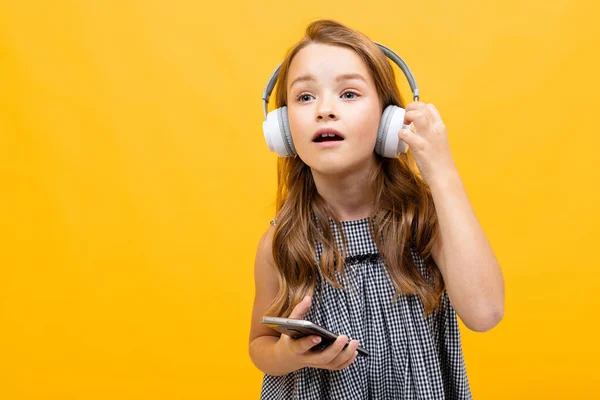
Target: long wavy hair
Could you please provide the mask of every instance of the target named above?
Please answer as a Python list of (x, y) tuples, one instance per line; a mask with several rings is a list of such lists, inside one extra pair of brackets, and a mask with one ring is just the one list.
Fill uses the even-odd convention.
[[(305, 295), (312, 293), (316, 285), (318, 273), (334, 287), (343, 288), (339, 278), (343, 275), (346, 243), (340, 221), (317, 191), (310, 168), (298, 157), (278, 158), (278, 183), (276, 203), (276, 222), (272, 250), (279, 278), (279, 291), (266, 314), (276, 316), (287, 316)], [(376, 165), (370, 180), (375, 196), (374, 212), (371, 217), (371, 233), (396, 288), (396, 298), (402, 294), (416, 294), (421, 298), (426, 313), (435, 311), (445, 287), (442, 276), (431, 256), (432, 244), (438, 234), (437, 218), (430, 190), (421, 177), (410, 150), (396, 159), (384, 158), (375, 153)], [(355, 51), (366, 64), (372, 75), (383, 111), (388, 104), (404, 107), (404, 102), (396, 84), (394, 72), (386, 57), (376, 44), (363, 34), (332, 20), (319, 20), (308, 25), (303, 39), (290, 48), (281, 66), (275, 91), (277, 108), (287, 104), (287, 76), (290, 64), (297, 53), (311, 42), (345, 47)], [(427, 275), (421, 274), (411, 257), (411, 247), (426, 261)], [(342, 248), (337, 248), (329, 221), (334, 222), (342, 236)], [(315, 256), (315, 240), (323, 245), (321, 256), (317, 264)]]

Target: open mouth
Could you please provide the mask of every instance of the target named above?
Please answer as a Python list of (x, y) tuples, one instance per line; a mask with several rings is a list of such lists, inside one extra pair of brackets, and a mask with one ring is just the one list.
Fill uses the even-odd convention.
[(345, 140), (340, 136), (334, 133), (323, 133), (323, 134), (316, 136), (313, 141), (314, 142), (318, 143), (323, 142), (340, 141)]

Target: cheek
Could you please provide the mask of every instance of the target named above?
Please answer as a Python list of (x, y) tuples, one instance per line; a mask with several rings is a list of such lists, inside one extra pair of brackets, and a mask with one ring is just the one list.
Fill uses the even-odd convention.
[(309, 120), (297, 110), (290, 110), (288, 107), (288, 120), (292, 138), (297, 151), (299, 155), (303, 155), (304, 149), (307, 145), (305, 139), (307, 135), (312, 135), (311, 128), (307, 122), (305, 122)]
[(360, 133), (360, 141), (367, 145), (375, 145), (376, 139), (381, 117), (377, 111), (371, 111), (367, 113), (368, 117), (362, 119), (359, 124), (360, 128), (358, 132)]
[(288, 108), (288, 120), (289, 124), (293, 137), (301, 135), (306, 129), (302, 122), (306, 120), (297, 109), (292, 109)]

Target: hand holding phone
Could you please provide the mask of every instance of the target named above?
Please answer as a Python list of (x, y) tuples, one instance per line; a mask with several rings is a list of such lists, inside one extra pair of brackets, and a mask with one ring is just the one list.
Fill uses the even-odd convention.
[[(323, 350), (332, 344), (338, 339), (339, 335), (333, 333), (323, 327), (311, 322), (301, 319), (269, 317), (263, 317), (261, 322), (273, 329), (281, 333), (289, 336), (293, 339), (300, 339), (311, 335), (315, 335), (321, 338), (321, 341), (312, 348), (316, 349)], [(360, 346), (358, 346), (357, 349), (359, 355), (364, 356), (368, 356), (369, 355), (368, 351)], [(350, 343), (349, 340), (344, 349)]]
[[(286, 331), (298, 338), (296, 340), (286, 333), (281, 335), (275, 346), (275, 354), (280, 360), (280, 361), (289, 365), (294, 365), (298, 369), (305, 367), (309, 367), (333, 370), (340, 370), (348, 366), (353, 363), (358, 354), (359, 343), (356, 339), (348, 342), (348, 337), (344, 335), (336, 335), (321, 327), (317, 329), (321, 334), (310, 334), (306, 335), (302, 332), (298, 333), (294, 331)], [(294, 309), (287, 320), (301, 320), (309, 309), (311, 304), (311, 296), (306, 296)], [(334, 341), (328, 343), (322, 351), (315, 351), (314, 347), (324, 341), (323, 336), (329, 337), (325, 341), (329, 341), (335, 337)], [(269, 320), (263, 319), (263, 323), (269, 322)], [(277, 326), (277, 323), (272, 326)]]

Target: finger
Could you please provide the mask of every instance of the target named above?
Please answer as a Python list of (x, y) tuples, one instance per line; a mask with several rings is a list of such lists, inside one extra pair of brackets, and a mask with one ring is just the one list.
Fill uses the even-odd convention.
[(355, 351), (351, 358), (344, 363), (340, 365), (335, 368), (337, 370), (341, 370), (347, 367), (353, 363), (357, 357), (358, 353), (358, 351)]
[(298, 354), (302, 354), (308, 351), (313, 347), (321, 342), (322, 338), (315, 335), (311, 335), (306, 337), (300, 338), (296, 340), (292, 340), (291, 345), (292, 351)]
[(311, 297), (309, 296), (305, 296), (303, 300), (295, 306), (289, 317), (289, 318), (298, 319), (303, 319), (305, 315), (309, 309), (311, 305)]
[(420, 101), (416, 101), (408, 104), (405, 109), (406, 111), (422, 109), (423, 108), (426, 106), (426, 103)]
[(330, 364), (334, 369), (338, 369), (342, 366), (346, 364), (353, 358), (354, 354), (357, 350), (359, 344), (357, 340), (352, 340), (348, 345)]
[(427, 104), (427, 108), (428, 108), (430, 113), (432, 117), (434, 122), (442, 122), (442, 119), (440, 114), (436, 107), (432, 104)]
[(343, 350), (345, 345), (348, 344), (348, 337), (344, 335), (340, 335), (334, 342), (319, 354), (316, 359), (316, 363), (324, 365), (330, 364)]
[(414, 123), (418, 131), (423, 130), (432, 122), (432, 117), (428, 108), (424, 107), (423, 109), (413, 110), (407, 111), (404, 116), (404, 124), (409, 125), (410, 123)]
[(409, 130), (405, 129), (401, 129), (398, 134), (400, 140), (401, 140), (407, 144), (409, 148), (415, 149), (416, 148), (420, 148), (422, 145), (422, 141), (426, 140), (424, 139), (417, 134)]

